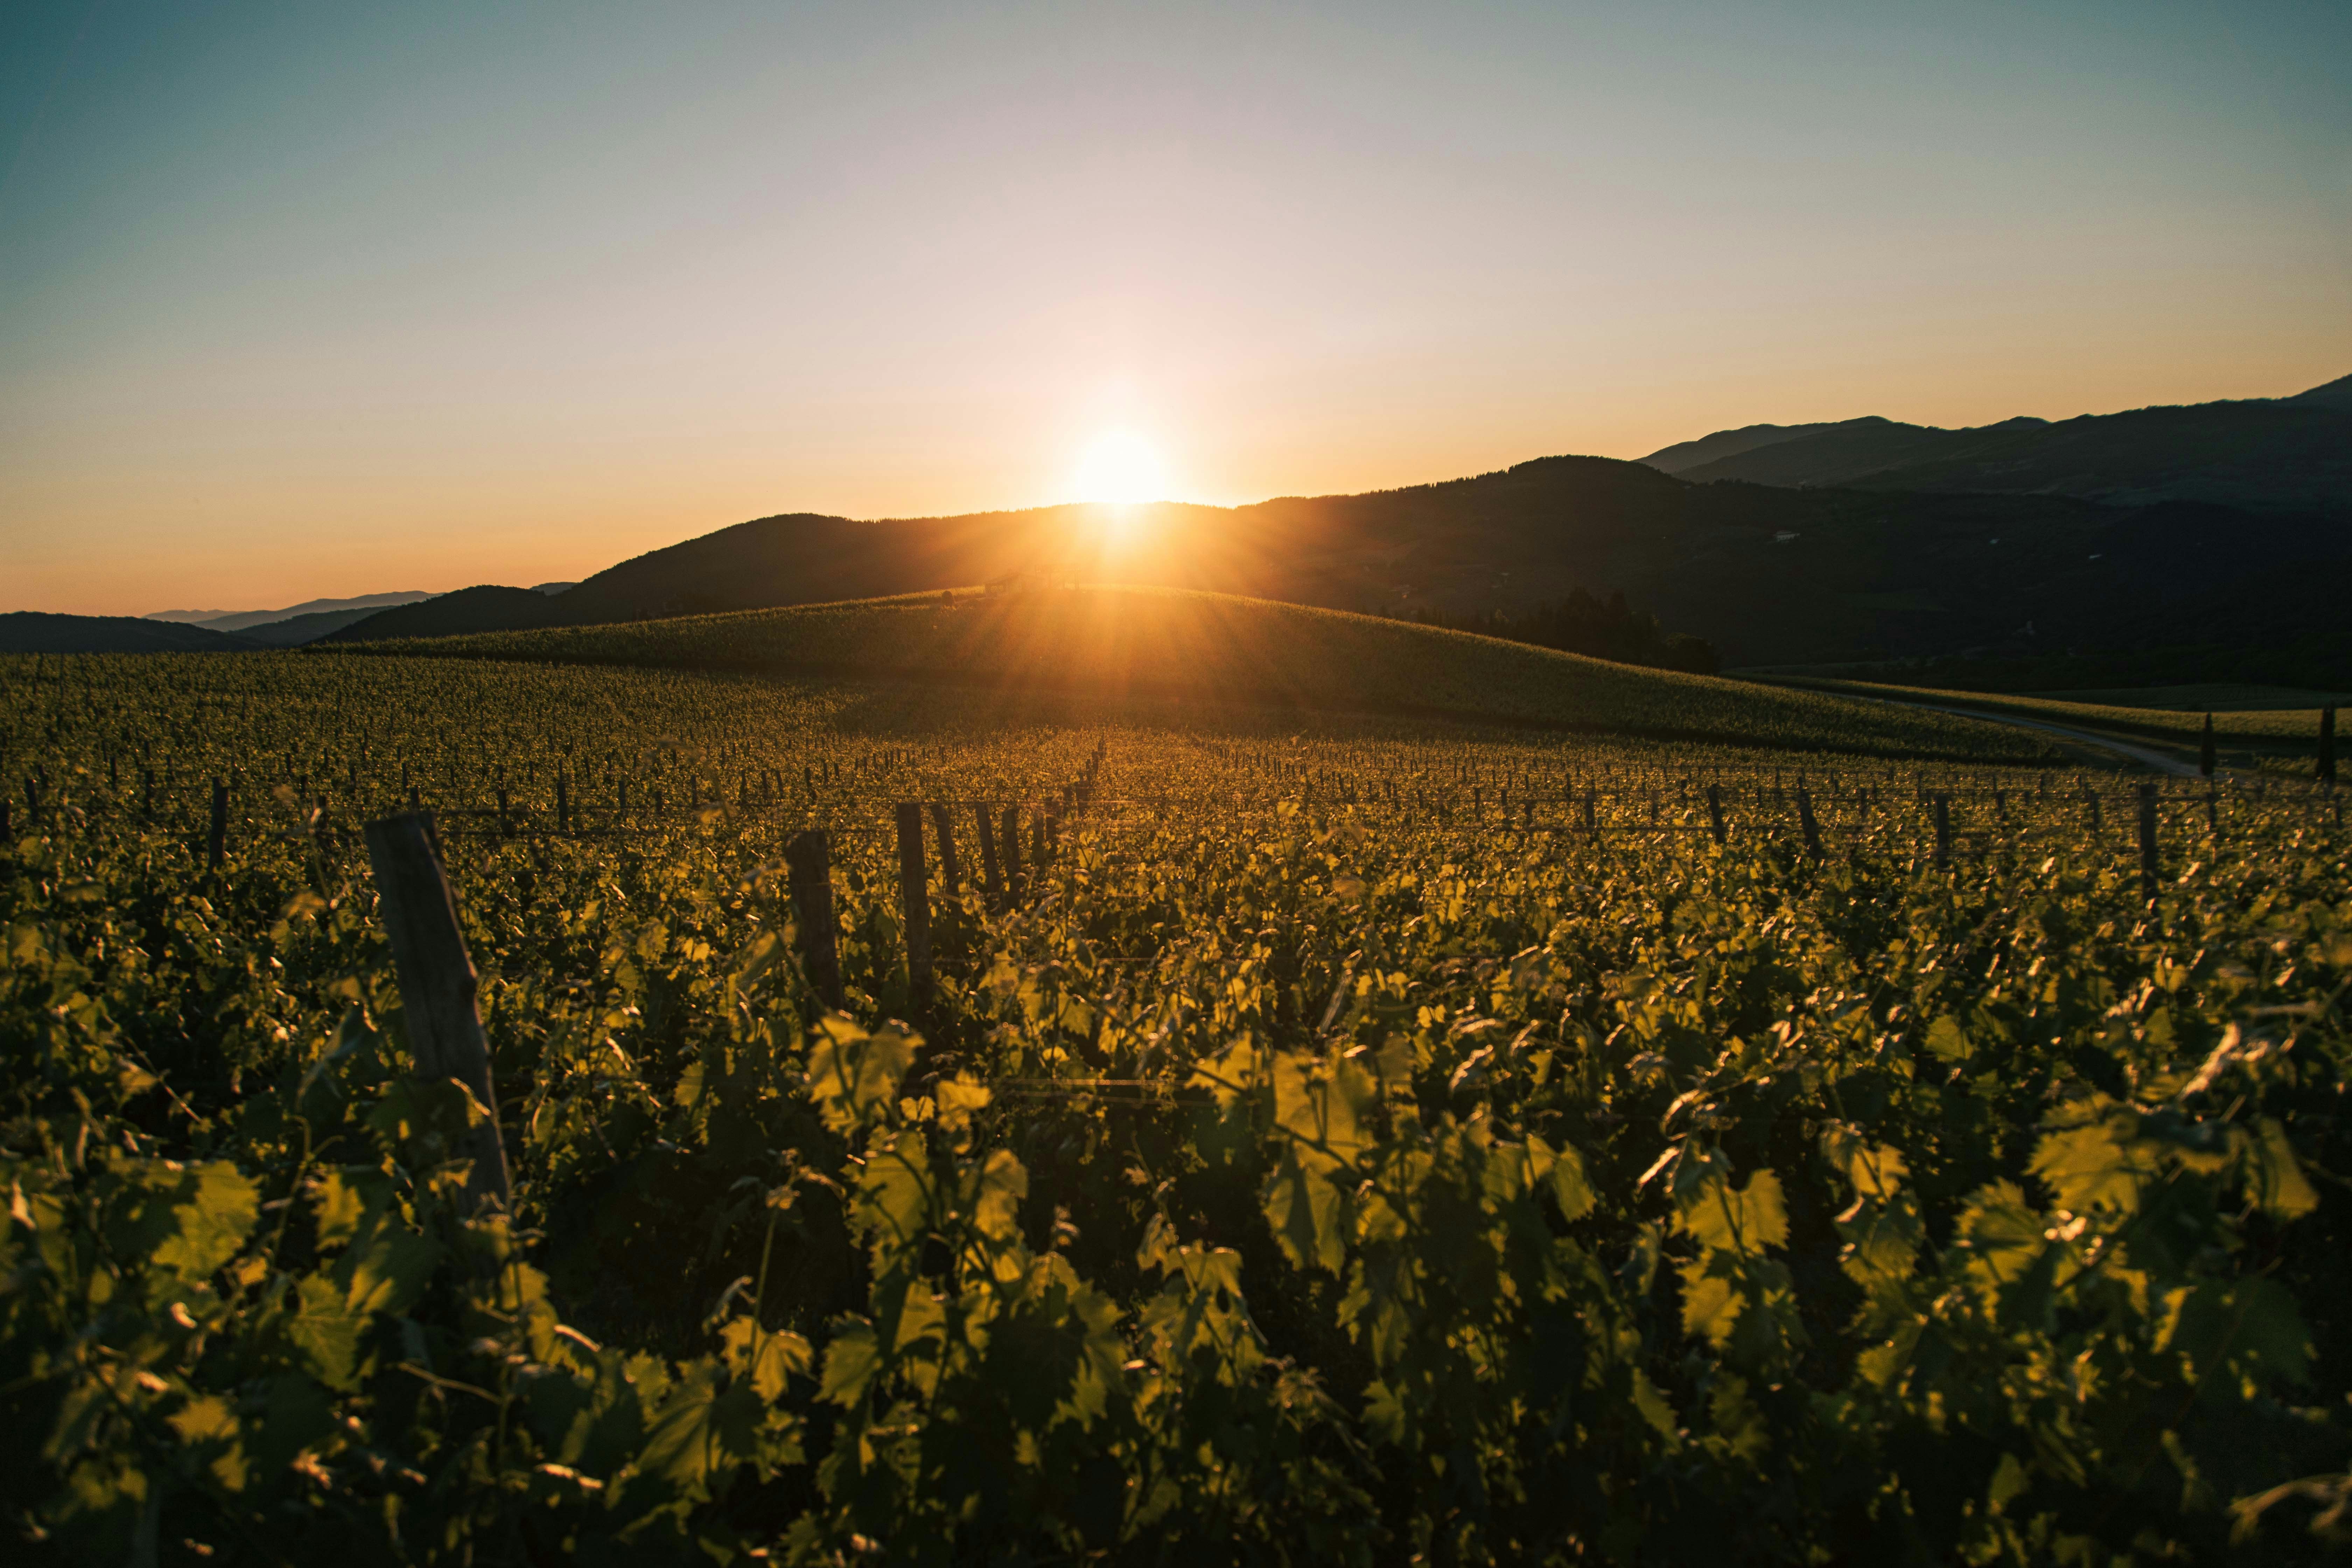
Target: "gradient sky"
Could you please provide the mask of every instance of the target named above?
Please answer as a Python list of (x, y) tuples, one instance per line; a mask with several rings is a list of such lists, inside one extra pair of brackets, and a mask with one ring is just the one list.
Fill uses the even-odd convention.
[(751, 517), (803, 509), (873, 517), (972, 510), (1065, 500), (1091, 440), (1127, 428), (1157, 446), (1175, 497), (1219, 502), (1409, 485), (1566, 451), (1632, 457), (1717, 427), (1875, 414), (1945, 425), (2294, 392), (2352, 369), (2352, 4), (1976, 4), (1234, 6), (356, 4), (32, 0), (0, 10), (0, 608), (122, 614), (581, 576), (624, 557)]

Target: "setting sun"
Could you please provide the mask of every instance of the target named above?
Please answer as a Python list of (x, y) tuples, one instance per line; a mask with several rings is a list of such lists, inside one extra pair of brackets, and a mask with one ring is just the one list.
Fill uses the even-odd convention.
[(1098, 502), (1136, 502), (1165, 499), (1167, 484), (1164, 467), (1156, 449), (1139, 435), (1122, 429), (1099, 436), (1085, 451), (1076, 473), (1074, 500)]

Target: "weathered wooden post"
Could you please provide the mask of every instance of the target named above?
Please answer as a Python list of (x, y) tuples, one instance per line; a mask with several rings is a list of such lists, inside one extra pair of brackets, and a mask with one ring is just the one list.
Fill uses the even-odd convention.
[(992, 910), (1001, 911), (1005, 906), (1005, 884), (1000, 865), (993, 826), (988, 803), (982, 802), (975, 812), (987, 906)]
[(485, 1120), (466, 1130), (453, 1151), (471, 1163), (466, 1191), (471, 1206), (494, 1198), (499, 1208), (511, 1210), (510, 1181), (499, 1126), (486, 1038), (477, 1005), (478, 977), (464, 942), (429, 816), (412, 813), (368, 823), (364, 834), (379, 898), (379, 911), (393, 953), (409, 1047), (419, 1077), (437, 1082), (454, 1079), (464, 1084), (486, 1111)]
[(1006, 805), (1003, 814), (1001, 851), (1003, 857), (1008, 896), (1014, 905), (1024, 901), (1027, 891), (1021, 855), (1019, 807), (1014, 804)]
[(933, 803), (929, 809), (938, 843), (944, 891), (951, 900), (961, 898), (961, 875), (953, 835), (950, 810), (945, 803)]
[(2144, 895), (2151, 900), (2156, 896), (2159, 868), (2158, 835), (2157, 787), (2153, 782), (2141, 782), (2137, 788), (2137, 833)]
[(1938, 792), (1930, 802), (1935, 837), (1934, 865), (1938, 869), (1948, 868), (1950, 862), (1950, 835), (1948, 796)]
[(923, 810), (919, 803), (900, 802), (896, 806), (899, 869), (899, 889), (910, 986), (917, 1006), (926, 1005), (933, 984), (926, 860), (923, 837)]
[(1588, 837), (1597, 837), (1596, 791), (1588, 786), (1583, 798), (1583, 826)]
[(2103, 832), (2101, 804), (2098, 795), (2089, 784), (2085, 784), (2083, 790), (2083, 797), (2087, 805), (2089, 825), (2095, 839), (2100, 837)]
[(2218, 809), (2218, 792), (2209, 788), (2205, 800), (2209, 824), (2209, 832), (2218, 839), (2219, 834)]
[(2204, 714), (2200, 750), (2200, 775), (2210, 779), (2215, 773), (2216, 758), (2213, 717), (2210, 710)]
[(845, 1005), (830, 878), (829, 841), (824, 829), (811, 828), (797, 835), (786, 847), (789, 891), (795, 911), (798, 942), (811, 982), (826, 1005), (838, 1010)]
[(2336, 708), (2333, 705), (2324, 706), (2320, 713), (2316, 770), (2316, 777), (2322, 783), (2332, 787), (2336, 780), (2336, 765), (2335, 744)]
[(560, 769), (555, 777), (556, 815), (559, 832), (570, 832), (570, 806), (567, 784), (564, 773)]
[(1706, 798), (1709, 814), (1711, 834), (1715, 842), (1719, 846), (1727, 843), (1727, 830), (1721, 805), (1721, 792), (1718, 784), (1709, 784), (1706, 789)]
[(1802, 836), (1809, 857), (1816, 862), (1822, 860), (1823, 855), (1810, 791), (1801, 784), (1796, 793), (1796, 802)]
[(511, 830), (510, 825), (508, 791), (502, 783), (496, 786), (495, 791), (499, 832), (502, 837), (510, 836)]
[(220, 868), (225, 856), (227, 810), (227, 786), (219, 777), (212, 779), (212, 793), (209, 830), (207, 843), (207, 869), (215, 871)]

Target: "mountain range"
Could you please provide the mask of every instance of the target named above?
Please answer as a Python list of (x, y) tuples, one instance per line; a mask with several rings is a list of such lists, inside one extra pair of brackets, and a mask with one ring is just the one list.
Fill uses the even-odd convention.
[(2292, 512), (2342, 508), (2352, 501), (2352, 376), (2292, 396), (2156, 407), (2052, 422), (2025, 416), (1964, 430), (1916, 426), (1874, 416), (1824, 424), (1748, 426), (1668, 447), (1641, 461), (1690, 482), (1740, 481), (1782, 487), (1821, 487), (1944, 493), (2056, 494), (2124, 505), (2193, 500), (2254, 511)]
[[(1718, 432), (1632, 462), (1577, 457), (1547, 458), (1475, 478), (1354, 496), (1286, 498), (1230, 509), (1166, 503), (1115, 508), (1090, 504), (877, 522), (798, 512), (748, 521), (620, 563), (572, 586), (478, 587), (372, 610), (353, 604), (248, 624), (236, 639), (350, 642), (618, 622), (1034, 580), (1127, 581), (1381, 613), (1519, 614), (1572, 592), (1620, 590), (1671, 629), (1707, 638), (1732, 666), (1858, 662), (1979, 653), (2042, 657), (2084, 649), (2266, 647), (2323, 684), (2352, 679), (2352, 636), (2337, 626), (2352, 578), (2352, 376), (2298, 395), (1949, 430), (1874, 418)], [(0, 616), (0, 647), (21, 646), (15, 616)]]

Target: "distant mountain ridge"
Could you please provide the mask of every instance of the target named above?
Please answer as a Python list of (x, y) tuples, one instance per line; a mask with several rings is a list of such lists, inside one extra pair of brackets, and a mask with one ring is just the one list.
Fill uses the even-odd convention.
[(152, 613), (143, 619), (200, 625), (219, 632), (237, 632), (304, 616), (355, 610), (369, 611), (423, 600), (434, 596), (424, 591), (397, 591), (341, 598), (321, 598), (278, 609), (231, 612), (175, 610)]
[(2352, 507), (2352, 376), (2288, 397), (2153, 407), (2053, 422), (2022, 417), (1966, 430), (1915, 426), (1874, 416), (1809, 426), (1752, 426), (1669, 446), (1641, 461), (1696, 484), (1729, 480), (1791, 488), (1841, 487), (1878, 490), (2065, 495), (2125, 506), (2192, 500), (2257, 511), (2328, 511)]

